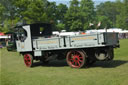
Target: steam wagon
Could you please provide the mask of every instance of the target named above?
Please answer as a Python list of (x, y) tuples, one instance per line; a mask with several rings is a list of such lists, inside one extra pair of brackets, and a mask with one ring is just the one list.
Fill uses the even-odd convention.
[(87, 34), (83, 35), (65, 36), (53, 36), (52, 33), (52, 28), (50, 24), (42, 23), (35, 23), (37, 24), (32, 24), (24, 25), (16, 27), (15, 38), (13, 38), (12, 44), (13, 45), (8, 47), (9, 50), (12, 46), (15, 46), (17, 51), (24, 56), (24, 62), (27, 67), (32, 67), (34, 63), (33, 61), (35, 60), (39, 60), (46, 64), (51, 60), (54, 59), (63, 60), (61, 59), (66, 59), (68, 65), (73, 68), (82, 68), (82, 67), (90, 65), (96, 62), (97, 61), (108, 61), (113, 59), (114, 57), (113, 49), (119, 47), (118, 33), (110, 33), (106, 32), (100, 33)]

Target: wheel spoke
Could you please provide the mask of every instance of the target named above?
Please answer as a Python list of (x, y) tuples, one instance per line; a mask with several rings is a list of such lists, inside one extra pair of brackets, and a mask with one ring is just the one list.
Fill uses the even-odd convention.
[(72, 58), (68, 60), (72, 61), (75, 59)]
[(74, 60), (70, 63), (74, 64), (75, 61)]
[(25, 55), (24, 59), (27, 60), (27, 57)]
[(26, 60), (28, 61), (30, 59), (27, 58)]
[(28, 61), (27, 57), (25, 60)]
[(25, 63), (27, 63), (27, 60), (25, 60)]
[(31, 65), (31, 62), (28, 62), (29, 65)]
[(82, 62), (84, 61), (79, 59), (80, 62)]
[(85, 56), (86, 56), (84, 52), (85, 51), (79, 50), (75, 50), (73, 51), (74, 50), (70, 51), (69, 52), (67, 55), (67, 62), (71, 67), (76, 68), (80, 68), (84, 66), (85, 60)]
[(28, 59), (26, 58), (23, 60), (28, 61)]
[(78, 62), (79, 68), (80, 66), (81, 65), (79, 61)]
[(77, 62), (75, 62), (76, 67), (77, 66)]
[(78, 54), (76, 55), (79, 57), (82, 55)]
[(31, 55), (29, 54), (25, 54), (24, 57), (24, 63), (25, 63), (27, 67), (31, 67), (32, 65), (32, 61), (33, 59)]
[(83, 59), (83, 57), (79, 57), (79, 59)]

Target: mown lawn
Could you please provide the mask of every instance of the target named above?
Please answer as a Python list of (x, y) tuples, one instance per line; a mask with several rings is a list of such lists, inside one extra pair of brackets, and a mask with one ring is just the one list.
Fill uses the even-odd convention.
[(128, 39), (124, 40), (120, 40), (121, 48), (115, 49), (115, 58), (113, 61), (105, 62), (96, 62), (92, 67), (81, 69), (75, 69), (68, 67), (65, 61), (57, 61), (49, 62), (51, 63), (47, 66), (42, 65), (39, 63), (37, 63), (35, 67), (31, 68), (29, 68), (25, 67), (23, 60), (23, 57), (16, 52), (7, 52), (5, 48), (4, 49), (0, 49), (0, 83), (1, 83), (0, 85), (128, 85)]

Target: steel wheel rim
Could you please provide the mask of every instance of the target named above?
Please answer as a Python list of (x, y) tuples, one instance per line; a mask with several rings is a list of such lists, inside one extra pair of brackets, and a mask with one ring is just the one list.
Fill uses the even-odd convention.
[(82, 55), (79, 51), (73, 51), (69, 54), (68, 59), (68, 63), (74, 68), (79, 68), (83, 65), (84, 61), (84, 59)]
[(30, 67), (31, 65), (31, 58), (29, 54), (25, 54), (27, 55), (24, 55), (24, 62), (27, 67)]

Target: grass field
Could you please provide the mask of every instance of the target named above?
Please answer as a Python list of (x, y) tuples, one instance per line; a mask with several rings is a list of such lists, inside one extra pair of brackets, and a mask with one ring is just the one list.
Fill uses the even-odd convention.
[(67, 65), (65, 61), (56, 61), (50, 62), (50, 64), (46, 66), (39, 64), (41, 63), (36, 63), (36, 66), (32, 68), (29, 68), (25, 67), (23, 60), (23, 57), (16, 52), (6, 52), (8, 51), (4, 48), (5, 49), (0, 49), (0, 83), (1, 83), (0, 85), (128, 85), (128, 39), (124, 40), (120, 40), (120, 44), (121, 44), (120, 48), (116, 49), (115, 50), (115, 58), (113, 61), (105, 62), (96, 62), (92, 67), (80, 69), (75, 69), (71, 68)]

